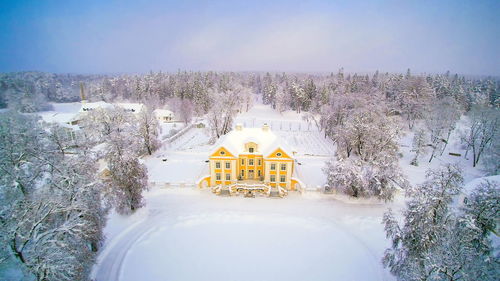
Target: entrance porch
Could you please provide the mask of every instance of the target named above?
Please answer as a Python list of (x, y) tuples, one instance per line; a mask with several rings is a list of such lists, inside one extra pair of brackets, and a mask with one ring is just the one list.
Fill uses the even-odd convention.
[(288, 191), (280, 186), (273, 187), (261, 181), (255, 180), (241, 180), (236, 183), (231, 185), (218, 185), (212, 188), (212, 192), (218, 195), (225, 195), (229, 196), (242, 194), (246, 197), (254, 197), (257, 195), (261, 195), (271, 197), (279, 197), (281, 198), (287, 195)]

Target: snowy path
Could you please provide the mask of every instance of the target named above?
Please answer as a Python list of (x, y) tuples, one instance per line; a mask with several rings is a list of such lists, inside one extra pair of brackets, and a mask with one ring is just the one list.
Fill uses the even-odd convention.
[(157, 224), (158, 216), (157, 218), (158, 212), (151, 211), (147, 218), (134, 224), (124, 231), (117, 237), (109, 242), (111, 242), (100, 255), (95, 268), (97, 268), (93, 274), (97, 280), (120, 280), (120, 273), (122, 269), (123, 262), (130, 248), (146, 233)]
[[(383, 228), (380, 222), (384, 205), (363, 206), (342, 203), (327, 197), (307, 198), (292, 196), (282, 200), (263, 198), (248, 199), (237, 197), (217, 197), (207, 192), (189, 189), (152, 190), (147, 196), (147, 207), (128, 219), (117, 224), (118, 218), (114, 218), (115, 224), (107, 225), (106, 232), (109, 237), (93, 273), (96, 281), (107, 280), (243, 280), (392, 280), (389, 274), (384, 271), (380, 263), (380, 256), (385, 246), (374, 242), (383, 239)], [(129, 225), (123, 226), (126, 221)]]

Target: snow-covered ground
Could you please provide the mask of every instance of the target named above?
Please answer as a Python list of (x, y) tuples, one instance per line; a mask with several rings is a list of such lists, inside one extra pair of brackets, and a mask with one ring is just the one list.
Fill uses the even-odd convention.
[[(367, 200), (353, 200), (346, 197), (309, 192), (304, 194), (292, 193), (283, 199), (228, 197), (215, 196), (207, 190), (201, 190), (190, 187), (198, 179), (208, 171), (208, 153), (213, 149), (207, 129), (191, 128), (171, 143), (164, 143), (159, 151), (143, 160), (148, 169), (150, 181), (155, 183), (145, 195), (147, 206), (130, 216), (110, 215), (105, 231), (107, 238), (93, 273), (94, 280), (321, 280), (395, 280), (388, 271), (384, 269), (380, 261), (384, 250), (388, 245), (381, 222), (383, 213), (389, 208), (399, 211), (404, 205), (403, 194), (398, 194), (394, 202), (385, 204)], [(285, 139), (297, 152), (297, 176), (309, 187), (319, 187), (326, 183), (322, 168), (335, 152), (333, 144), (321, 134), (314, 125), (302, 120), (302, 116), (293, 112), (278, 113), (267, 106), (256, 104), (250, 111), (240, 114), (234, 121), (248, 127), (259, 127), (266, 123), (270, 125), (273, 131)], [(408, 133), (400, 140), (402, 157), (399, 163), (413, 185), (420, 183), (425, 179), (425, 171), (445, 163), (458, 163), (464, 170), (465, 183), (471, 183), (483, 174), (480, 169), (471, 167), (471, 161), (461, 157), (449, 156), (449, 152), (464, 153), (458, 142), (458, 136), (456, 132), (451, 135), (452, 141), (444, 153), (428, 164), (428, 156), (423, 156), (418, 167), (409, 165), (413, 155), (411, 148), (412, 133)], [(73, 105), (55, 105), (55, 112), (41, 113), (49, 115), (69, 113), (77, 107)], [(168, 124), (165, 129), (170, 129), (174, 125)], [(166, 184), (175, 187), (165, 188)]]
[(179, 189), (154, 189), (147, 194), (147, 206), (134, 215), (126, 218), (113, 214), (106, 229), (108, 239), (94, 272), (95, 280), (332, 280), (392, 280), (391, 276), (380, 266), (380, 258), (386, 245), (380, 218), (387, 206), (380, 204), (365, 205), (347, 204), (326, 196), (305, 197), (298, 194), (292, 194), (284, 200), (267, 198), (217, 197), (207, 190)]
[(81, 102), (73, 102), (71, 103), (51, 103), (52, 109), (53, 110), (34, 113), (40, 116), (42, 120), (49, 123), (53, 122), (56, 123), (60, 123), (64, 124), (72, 121), (77, 113), (78, 113), (81, 107)]
[[(462, 170), (465, 183), (466, 183), (485, 174), (481, 169), (481, 165), (473, 169), (471, 158), (467, 159), (464, 158), (465, 152), (464, 148), (460, 145), (460, 131), (465, 127), (465, 121), (463, 117), (457, 124), (457, 128), (452, 133), (450, 137), (450, 142), (441, 156), (440, 152), (429, 164), (430, 153), (419, 158), (419, 166), (409, 165), (414, 156), (414, 152), (411, 152), (412, 146), (413, 132), (408, 132), (400, 141), (400, 150), (403, 156), (400, 160), (400, 165), (412, 184), (417, 184), (422, 183), (425, 179), (425, 174), (427, 170), (437, 168), (441, 165), (449, 163), (457, 164)], [(460, 157), (449, 155), (450, 152), (454, 153), (458, 153), (462, 155)]]

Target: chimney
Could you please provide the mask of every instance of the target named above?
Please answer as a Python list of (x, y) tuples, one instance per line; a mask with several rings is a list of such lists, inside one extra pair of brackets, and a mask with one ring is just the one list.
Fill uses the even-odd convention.
[(270, 130), (268, 129), (270, 129), (268, 124), (266, 123), (265, 122), (262, 128), (263, 131), (266, 132)]
[(83, 82), (80, 82), (80, 91), (81, 103), (86, 103), (86, 100), (84, 92), (84, 87)]
[(240, 123), (237, 123), (235, 127), (236, 131), (242, 131), (243, 127), (244, 126)]

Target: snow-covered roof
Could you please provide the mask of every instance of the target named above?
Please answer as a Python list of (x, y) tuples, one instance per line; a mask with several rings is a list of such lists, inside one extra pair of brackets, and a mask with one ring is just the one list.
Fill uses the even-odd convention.
[(64, 113), (51, 111), (49, 112), (41, 112), (37, 115), (41, 116), (42, 120), (48, 123), (67, 123), (72, 122), (76, 114), (74, 113)]
[(235, 156), (245, 152), (245, 144), (251, 142), (258, 144), (256, 154), (261, 154), (265, 157), (267, 156), (277, 149), (280, 148), (291, 157), (293, 156), (292, 152), (285, 140), (273, 133), (269, 127), (265, 128), (267, 125), (261, 128), (244, 128), (241, 124), (237, 124), (235, 129), (224, 136), (217, 142), (216, 148), (211, 154), (215, 153), (221, 146), (225, 148)]
[(104, 102), (105, 101), (101, 101), (97, 102), (92, 102), (88, 103), (88, 102), (82, 104), (80, 109), (79, 112), (87, 112), (91, 110), (93, 110), (97, 108), (106, 108), (111, 107), (114, 105)]
[(37, 114), (41, 117), (41, 120), (47, 123), (56, 123), (63, 127), (68, 128), (75, 130), (80, 130), (79, 126), (75, 125), (71, 125), (71, 122), (74, 121), (77, 114), (73, 113), (64, 113), (52, 111), (48, 112), (41, 112)]
[(172, 116), (175, 114), (171, 111), (166, 109), (158, 109), (154, 110), (155, 115), (158, 116)]
[(130, 111), (134, 113), (138, 113), (144, 110), (145, 108), (144, 104), (140, 103), (117, 103), (116, 105), (123, 108), (127, 111)]
[(97, 161), (98, 167), (98, 171), (101, 172), (107, 169), (109, 169), (109, 167), (107, 161), (104, 159), (102, 158)]
[(102, 101), (98, 101), (100, 102), (82, 103), (81, 107), (79, 111), (80, 113), (84, 113), (98, 108), (110, 108), (114, 106), (117, 106), (122, 108), (133, 113), (138, 113), (142, 111), (145, 107), (143, 104), (139, 103), (119, 103), (113, 104)]

